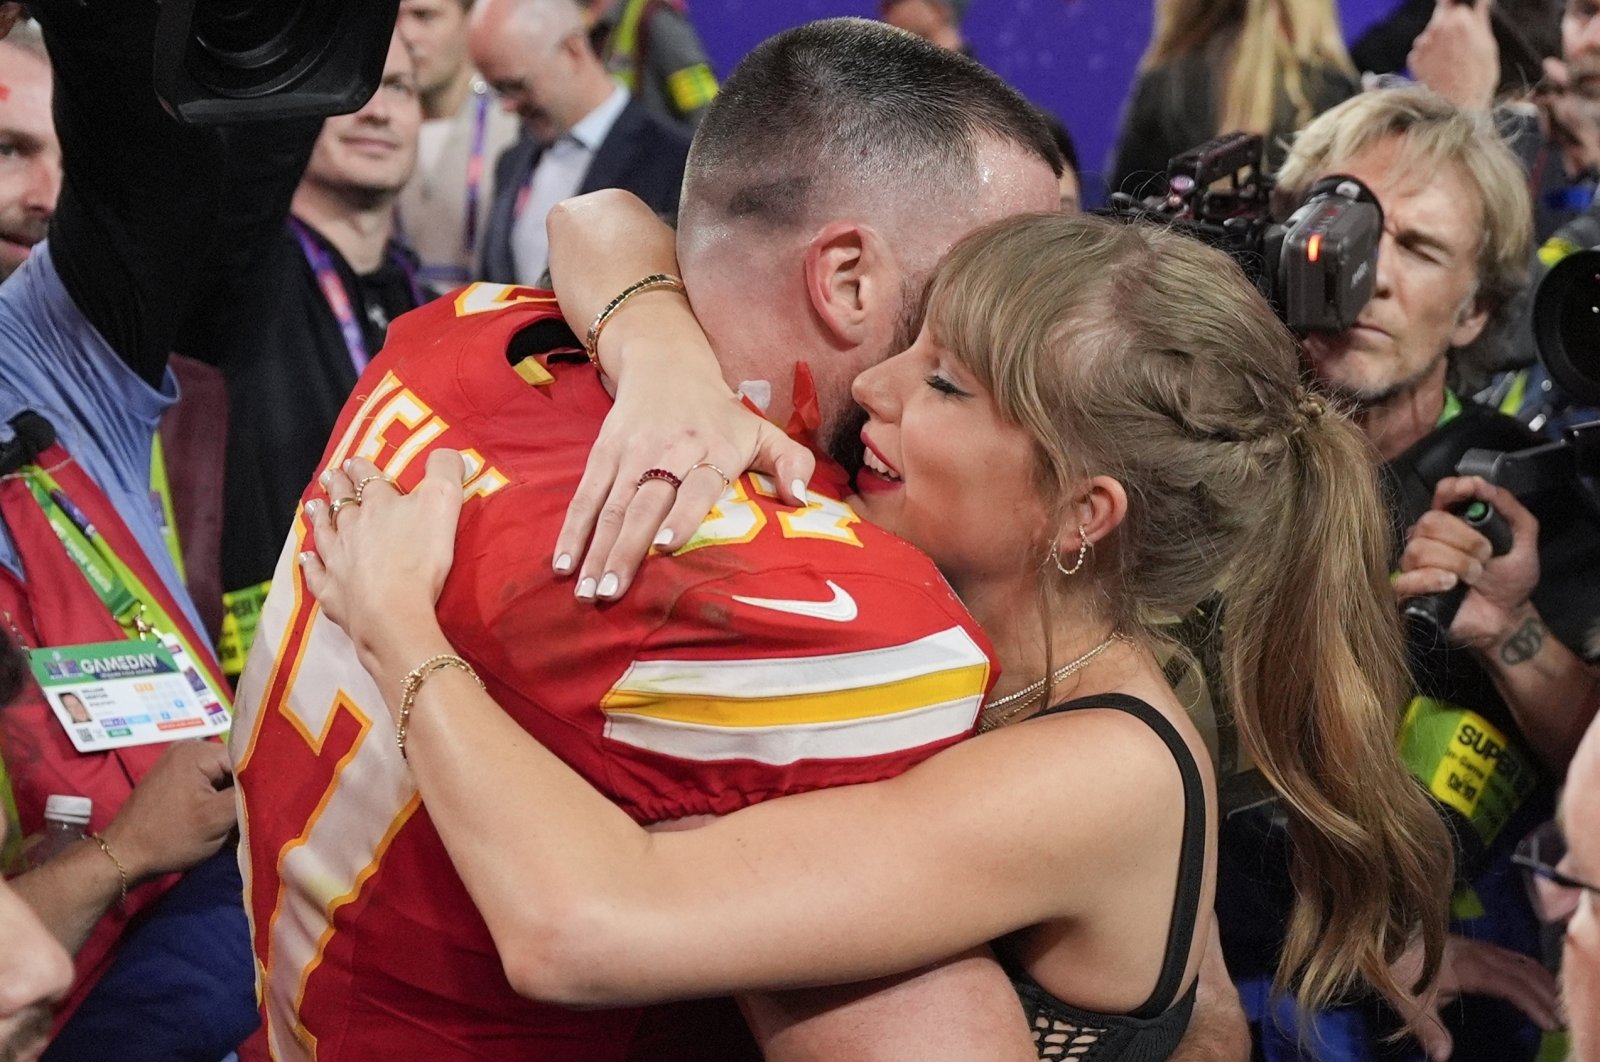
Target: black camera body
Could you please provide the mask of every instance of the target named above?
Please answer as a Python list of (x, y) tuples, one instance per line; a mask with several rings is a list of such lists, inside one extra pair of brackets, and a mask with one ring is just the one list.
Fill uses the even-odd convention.
[(1124, 194), (1113, 195), (1108, 213), (1119, 218), (1151, 220), (1179, 228), (1231, 254), (1272, 303), (1282, 319), (1297, 333), (1341, 332), (1353, 325), (1372, 294), (1383, 223), (1382, 209), (1369, 189), (1353, 177), (1333, 176), (1316, 182), (1304, 203), (1280, 224), (1271, 217), (1273, 181), (1264, 171), (1264, 141), (1259, 135), (1236, 133), (1215, 138), (1172, 159), (1167, 170), (1168, 194), (1139, 200)]
[(157, 24), (154, 74), (157, 92), (169, 111), (186, 123), (203, 125), (352, 113), (365, 104), (379, 84), (400, 0), (162, 0)]

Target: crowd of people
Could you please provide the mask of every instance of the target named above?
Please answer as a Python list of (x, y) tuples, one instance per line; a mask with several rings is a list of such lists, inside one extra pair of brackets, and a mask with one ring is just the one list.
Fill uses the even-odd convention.
[[(1522, 491), (1461, 471), (1473, 453), (1527, 451), (1597, 418), (1538, 362), (1531, 291), (1565, 257), (1600, 243), (1600, 7), (1409, 2), (1348, 50), (1332, 0), (1162, 0), (1108, 173), (1122, 215), (1091, 217), (1071, 134), (973, 58), (957, 0), (881, 0), (878, 17), (802, 24), (756, 46), (721, 83), (678, 0), (399, 0), (375, 92), (353, 114), (190, 126), (158, 98), (155, 0), (41, 0), (0, 9), (0, 1059), (613, 1059), (1540, 1060), (1600, 1058), (1600, 501), (1578, 475)], [(1280, 218), (1328, 186), (1358, 182), (1382, 211), (1367, 300), (1348, 328), (1294, 334), (1241, 260), (1149, 215), (1181, 206), (1165, 161), (1217, 133), (1260, 134)]]

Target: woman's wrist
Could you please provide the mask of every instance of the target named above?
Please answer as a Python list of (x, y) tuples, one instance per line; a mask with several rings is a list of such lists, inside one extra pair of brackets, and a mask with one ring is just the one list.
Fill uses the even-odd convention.
[(433, 606), (421, 607), (409, 604), (386, 611), (378, 623), (367, 629), (355, 640), (358, 657), (365, 668), (387, 693), (414, 666), (430, 656), (451, 650), (439, 624)]
[(610, 322), (600, 338), (598, 354), (606, 375), (617, 381), (637, 374), (658, 371), (676, 377), (698, 374), (721, 380), (721, 370), (683, 295), (673, 291), (663, 289), (640, 293)]

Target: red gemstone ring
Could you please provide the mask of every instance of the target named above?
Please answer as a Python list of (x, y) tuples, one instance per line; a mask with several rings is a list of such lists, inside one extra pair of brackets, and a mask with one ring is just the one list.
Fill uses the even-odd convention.
[(680, 477), (670, 471), (659, 468), (652, 468), (645, 471), (638, 480), (636, 485), (642, 487), (647, 481), (658, 480), (665, 482), (675, 490), (681, 487), (682, 481)]

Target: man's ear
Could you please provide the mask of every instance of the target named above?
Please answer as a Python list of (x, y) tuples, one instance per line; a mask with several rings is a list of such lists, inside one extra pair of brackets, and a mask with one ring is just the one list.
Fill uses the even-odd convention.
[(842, 347), (857, 346), (868, 339), (868, 329), (890, 287), (885, 272), (889, 264), (886, 247), (874, 229), (854, 222), (834, 221), (820, 229), (806, 245), (804, 263), (806, 292), (812, 306), (827, 333)]

